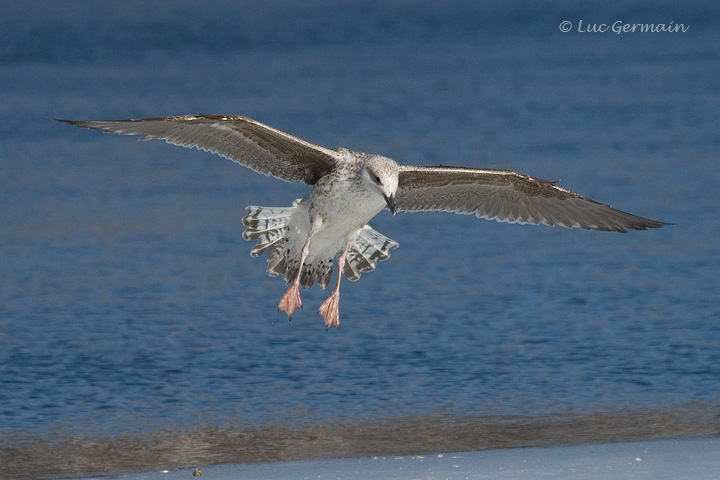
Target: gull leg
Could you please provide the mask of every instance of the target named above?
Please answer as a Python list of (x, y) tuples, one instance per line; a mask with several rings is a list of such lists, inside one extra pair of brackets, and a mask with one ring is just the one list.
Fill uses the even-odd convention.
[(301, 274), (304, 263), (309, 253), (310, 238), (309, 237), (302, 249), (300, 262), (297, 275), (291, 286), (290, 286), (281, 299), (278, 306), (278, 311), (285, 311), (287, 314), (289, 319), (291, 320), (295, 309), (298, 307), (302, 308), (302, 302), (300, 297), (299, 288)]
[(338, 260), (338, 276), (336, 285), (330, 297), (326, 299), (317, 312), (323, 317), (327, 328), (331, 326), (339, 327), (339, 288), (346, 257), (347, 247), (346, 247)]

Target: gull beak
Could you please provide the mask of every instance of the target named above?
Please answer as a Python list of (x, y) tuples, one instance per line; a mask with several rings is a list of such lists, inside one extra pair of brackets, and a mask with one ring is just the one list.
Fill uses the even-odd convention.
[(395, 196), (391, 194), (392, 195), (384, 195), (384, 197), (386, 201), (387, 206), (391, 212), (394, 217), (396, 213), (396, 211)]

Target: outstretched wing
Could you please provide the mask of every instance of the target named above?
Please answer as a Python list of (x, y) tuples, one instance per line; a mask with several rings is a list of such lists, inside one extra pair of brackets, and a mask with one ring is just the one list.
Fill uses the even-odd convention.
[(296, 137), (243, 116), (193, 115), (110, 121), (87, 121), (57, 120), (66, 124), (125, 135), (142, 135), (141, 140), (161, 139), (171, 144), (212, 152), (244, 165), (260, 173), (273, 176), (289, 182), (298, 181), (313, 184), (332, 169), (341, 157), (337, 152), (310, 143)]
[(512, 223), (558, 225), (562, 227), (624, 232), (628, 229), (643, 230), (662, 227), (667, 224), (626, 213), (557, 186), (552, 182), (509, 171), (450, 167), (432, 167), (400, 166), (399, 183), (395, 201), (398, 211), (421, 211), (426, 210), (447, 211), (465, 214), (474, 214), (478, 217)]

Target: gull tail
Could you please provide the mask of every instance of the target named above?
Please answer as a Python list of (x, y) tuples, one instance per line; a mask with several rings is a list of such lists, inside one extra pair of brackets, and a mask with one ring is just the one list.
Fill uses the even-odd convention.
[[(251, 206), (247, 207), (247, 214), (242, 221), (246, 228), (242, 235), (245, 240), (258, 240), (251, 252), (251, 257), (258, 257), (267, 252), (267, 270), (270, 276), (280, 275), (289, 283), (297, 277), (302, 244), (306, 241), (300, 230), (306, 230), (305, 226), (299, 229), (290, 227), (300, 221), (294, 216), (298, 211), (298, 205), (290, 207), (267, 207)], [(351, 281), (357, 281), (363, 273), (373, 271), (379, 261), (389, 258), (391, 251), (398, 247), (398, 243), (377, 232), (365, 224), (349, 243), (343, 274)], [(310, 256), (306, 261), (300, 276), (300, 285), (306, 289), (316, 282), (325, 289), (331, 280), (334, 253), (330, 253), (325, 257)]]
[[(251, 251), (251, 256), (256, 257), (260, 256), (270, 248), (269, 259), (274, 248), (283, 243), (282, 241), (289, 228), (288, 224), (296, 207), (284, 208), (277, 208), (250, 206), (246, 210), (248, 214), (242, 219), (246, 229), (243, 233), (243, 239), (250, 240), (258, 239), (258, 241)], [(267, 270), (272, 270), (269, 266)]]
[(384, 260), (390, 257), (391, 251), (399, 246), (397, 242), (379, 233), (366, 224), (359, 232), (355, 240), (351, 243), (346, 256), (346, 261), (343, 273), (349, 280), (354, 281), (358, 280), (362, 273), (369, 272), (374, 270), (378, 261)]
[(253, 247), (250, 253), (251, 257), (258, 257), (267, 252), (268, 256), (267, 270), (270, 276), (282, 275), (289, 277), (292, 269), (286, 260), (288, 256), (287, 242), (290, 230), (289, 224), (296, 207), (282, 208), (247, 206), (247, 214), (242, 220), (246, 228), (242, 237), (247, 240), (258, 240), (257, 244)]
[[(250, 206), (246, 208), (247, 214), (242, 220), (246, 228), (242, 237), (247, 240), (259, 240), (250, 252), (252, 257), (258, 257), (267, 252), (267, 270), (270, 276), (276, 276), (280, 275), (288, 282), (294, 281), (298, 273), (301, 247), (305, 240), (298, 228), (290, 228), (291, 222), (299, 223), (299, 219), (292, 217), (299, 212), (297, 204), (291, 207), (270, 207)], [(300, 277), (300, 283), (303, 288), (307, 288), (317, 282), (322, 288), (326, 288), (330, 281), (332, 270), (332, 257), (325, 259), (307, 258)]]

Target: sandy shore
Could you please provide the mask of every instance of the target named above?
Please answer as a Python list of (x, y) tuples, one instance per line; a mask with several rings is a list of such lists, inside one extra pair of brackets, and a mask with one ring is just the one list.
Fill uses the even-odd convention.
[[(703, 480), (720, 479), (720, 438), (644, 441), (533, 448), (518, 448), (486, 451), (409, 456), (370, 457), (224, 465), (201, 467), (203, 478), (218, 480), (243, 479), (271, 480), (290, 479), (363, 479), (426, 480), (445, 479), (580, 479), (630, 479), (677, 480), (684, 479)], [(178, 470), (114, 475), (109, 477), (132, 480), (174, 480), (194, 478), (195, 468)], [(108, 477), (104, 475), (100, 477), (83, 477), (88, 480)]]

